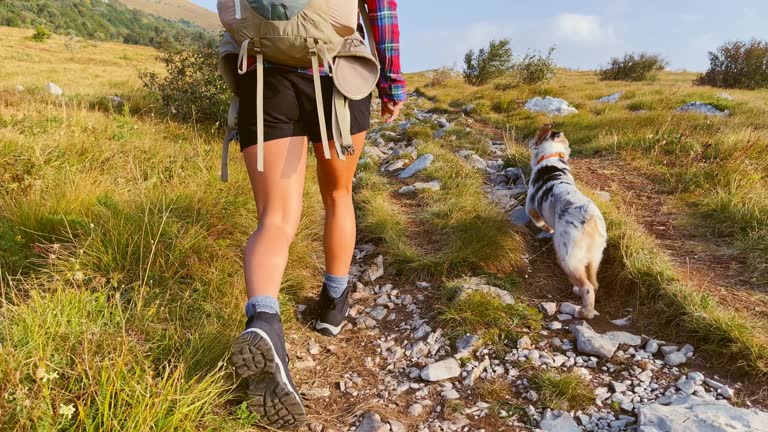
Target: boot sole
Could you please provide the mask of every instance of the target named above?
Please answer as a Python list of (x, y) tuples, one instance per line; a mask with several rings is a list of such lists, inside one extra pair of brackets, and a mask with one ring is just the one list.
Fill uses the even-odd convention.
[(247, 379), (249, 383), (247, 404), (252, 411), (260, 417), (261, 422), (271, 427), (281, 429), (296, 429), (308, 421), (301, 399), (289, 382), (286, 370), (281, 362), (277, 360), (276, 352), (272, 343), (265, 333), (258, 329), (249, 329), (241, 334), (234, 343), (232, 349), (232, 363), (240, 377)]

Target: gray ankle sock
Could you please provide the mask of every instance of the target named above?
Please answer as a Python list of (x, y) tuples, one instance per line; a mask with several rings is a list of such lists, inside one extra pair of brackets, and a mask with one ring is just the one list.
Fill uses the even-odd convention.
[(254, 296), (249, 299), (245, 306), (246, 317), (249, 317), (257, 312), (264, 312), (276, 314), (280, 315), (280, 305), (277, 298), (270, 296)]
[(341, 276), (335, 276), (325, 272), (324, 278), (324, 282), (327, 288), (328, 293), (334, 298), (339, 298), (344, 292), (346, 290), (349, 279), (349, 275)]

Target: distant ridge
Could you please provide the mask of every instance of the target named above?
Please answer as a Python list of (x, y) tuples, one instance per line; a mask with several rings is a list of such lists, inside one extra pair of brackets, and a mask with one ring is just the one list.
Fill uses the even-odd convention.
[(222, 28), (217, 14), (188, 0), (120, 0), (128, 7), (173, 20), (185, 20), (193, 23), (202, 28), (211, 32), (217, 32)]

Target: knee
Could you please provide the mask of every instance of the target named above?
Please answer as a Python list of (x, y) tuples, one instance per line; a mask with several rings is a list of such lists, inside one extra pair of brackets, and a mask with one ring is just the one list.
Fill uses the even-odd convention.
[(332, 189), (324, 195), (324, 200), (326, 205), (330, 205), (334, 206), (352, 204), (352, 186), (350, 185), (348, 186), (342, 186), (336, 187)]
[(281, 241), (281, 244), (290, 245), (297, 232), (300, 220), (300, 214), (294, 215), (286, 215), (274, 216), (270, 215), (260, 218), (257, 230), (251, 235), (265, 235), (273, 241)]

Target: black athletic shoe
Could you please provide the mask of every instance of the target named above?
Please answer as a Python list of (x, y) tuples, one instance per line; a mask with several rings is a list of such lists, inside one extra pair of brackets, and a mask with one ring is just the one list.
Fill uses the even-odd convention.
[(323, 284), (320, 295), (318, 316), (315, 325), (315, 330), (326, 336), (337, 336), (341, 331), (345, 323), (349, 310), (349, 306), (348, 297), (350, 288), (348, 287), (339, 298), (333, 298), (328, 292), (327, 286)]
[(261, 421), (271, 427), (279, 429), (298, 429), (307, 419), (302, 401), (290, 375), (282, 325), (279, 315), (263, 312), (257, 312), (248, 319), (245, 330), (235, 341), (232, 348), (232, 362), (238, 374), (248, 380), (248, 407), (259, 416)]

